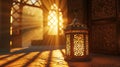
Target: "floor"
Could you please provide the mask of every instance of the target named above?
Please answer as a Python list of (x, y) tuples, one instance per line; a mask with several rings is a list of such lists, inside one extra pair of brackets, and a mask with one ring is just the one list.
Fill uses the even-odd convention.
[(65, 61), (64, 59), (65, 49), (62, 48), (58, 49), (53, 49), (46, 47), (31, 47), (27, 48), (20, 48), (12, 49), (10, 53), (0, 54), (0, 67), (120, 67), (120, 57), (118, 56), (103, 55), (93, 54), (90, 55), (91, 60), (89, 61), (83, 61), (85, 62), (79, 61)]

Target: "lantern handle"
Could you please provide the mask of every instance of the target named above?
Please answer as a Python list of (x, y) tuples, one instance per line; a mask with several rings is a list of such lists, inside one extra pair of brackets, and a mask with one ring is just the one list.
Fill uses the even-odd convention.
[(79, 9), (75, 8), (73, 9), (73, 13), (76, 19), (78, 16)]

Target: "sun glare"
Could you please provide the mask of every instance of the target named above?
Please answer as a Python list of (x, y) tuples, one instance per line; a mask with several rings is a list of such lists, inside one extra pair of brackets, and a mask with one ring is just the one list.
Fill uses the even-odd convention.
[(32, 3), (35, 3), (37, 1), (35, 0), (31, 0)]
[(56, 4), (54, 4), (51, 6), (51, 10), (49, 11), (48, 20), (48, 25), (49, 29), (48, 27), (49, 31), (48, 34), (51, 35), (58, 35), (59, 32), (61, 34), (62, 33), (63, 25), (62, 12), (61, 13), (60, 8), (59, 10)]
[(10, 46), (12, 46), (12, 41), (10, 41)]

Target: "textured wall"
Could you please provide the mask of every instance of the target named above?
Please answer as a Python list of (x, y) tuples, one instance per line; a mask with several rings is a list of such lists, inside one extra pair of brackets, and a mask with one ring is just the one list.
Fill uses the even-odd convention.
[(2, 0), (0, 1), (1, 3), (1, 7), (2, 11), (1, 9), (1, 15), (2, 15), (0, 19), (2, 19), (0, 23), (1, 25), (1, 30), (0, 31), (1, 31), (3, 32), (1, 32), (0, 33), (1, 33), (0, 36), (1, 36), (0, 45), (0, 51), (2, 52), (3, 51), (7, 52), (10, 51), (10, 31), (9, 33), (10, 29), (10, 15), (11, 1), (9, 0)]
[(115, 1), (117, 0), (92, 0), (92, 19), (101, 19), (106, 18), (115, 17), (116, 11), (116, 2)]
[(116, 24), (112, 24), (115, 22), (107, 21), (98, 21), (94, 23), (93, 22), (92, 29), (92, 41), (91, 39), (92, 43), (92, 49), (94, 53), (94, 50), (99, 52), (102, 53), (112, 53), (113, 51), (113, 53), (117, 51), (116, 35)]
[[(118, 3), (117, 2), (118, 6), (117, 4), (118, 12), (118, 34), (119, 36), (118, 35), (119, 47), (120, 48), (120, 0), (117, 1)], [(119, 53), (120, 51), (120, 50), (119, 48)]]
[[(118, 41), (119, 31), (118, 33), (119, 24), (118, 26), (119, 21), (117, 20), (120, 20), (116, 18), (119, 16), (120, 16), (120, 11), (120, 7), (118, 11), (117, 8), (118, 10), (117, 4), (117, 0), (92, 0), (90, 1), (91, 7), (90, 6), (91, 10), (90, 8), (91, 13), (90, 20), (91, 24), (90, 22), (91, 28), (90, 26), (91, 30), (91, 35), (90, 37), (91, 41), (90, 39), (91, 43), (91, 51), (98, 53), (113, 54), (117, 54), (118, 51), (120, 47), (119, 48)], [(117, 14), (118, 12), (119, 14)]]

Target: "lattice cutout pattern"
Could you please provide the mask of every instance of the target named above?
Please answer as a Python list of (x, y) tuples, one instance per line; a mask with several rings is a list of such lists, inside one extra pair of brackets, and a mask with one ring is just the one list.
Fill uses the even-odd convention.
[(86, 46), (85, 44), (86, 48), (86, 55), (90, 54), (89, 53), (89, 50), (88, 45), (89, 47), (88, 42), (88, 35), (85, 35), (85, 42)]
[(14, 0), (12, 1), (20, 2), (22, 0)]
[(41, 0), (23, 0), (24, 3), (31, 5), (37, 6), (41, 6), (42, 5)]
[(10, 35), (14, 35), (19, 34), (19, 28), (21, 16), (20, 15), (20, 4), (18, 3), (13, 3), (13, 5), (11, 9), (11, 17), (12, 29), (11, 27), (12, 31), (12, 34)]
[(11, 19), (12, 27), (9, 29), (11, 29), (10, 33), (12, 34), (10, 35), (18, 35), (20, 31), (21, 28), (20, 27), (21, 23), (20, 25), (21, 20), (22, 16), (21, 18), (22, 14), (22, 6), (23, 8), (22, 4), (24, 3), (25, 5), (38, 6), (40, 7), (42, 5), (41, 0), (13, 0), (13, 4), (11, 10)]
[(66, 35), (66, 54), (69, 55), (70, 55), (70, 47), (71, 49), (70, 44), (70, 35)]
[(77, 56), (84, 56), (84, 35), (82, 34), (74, 34), (74, 41), (73, 39), (74, 43), (74, 55)]
[(56, 4), (54, 4), (51, 6), (51, 10), (49, 11), (48, 20), (48, 25), (49, 29), (48, 34), (50, 35), (54, 35), (63, 34), (63, 24), (62, 13), (59, 8), (58, 8)]

